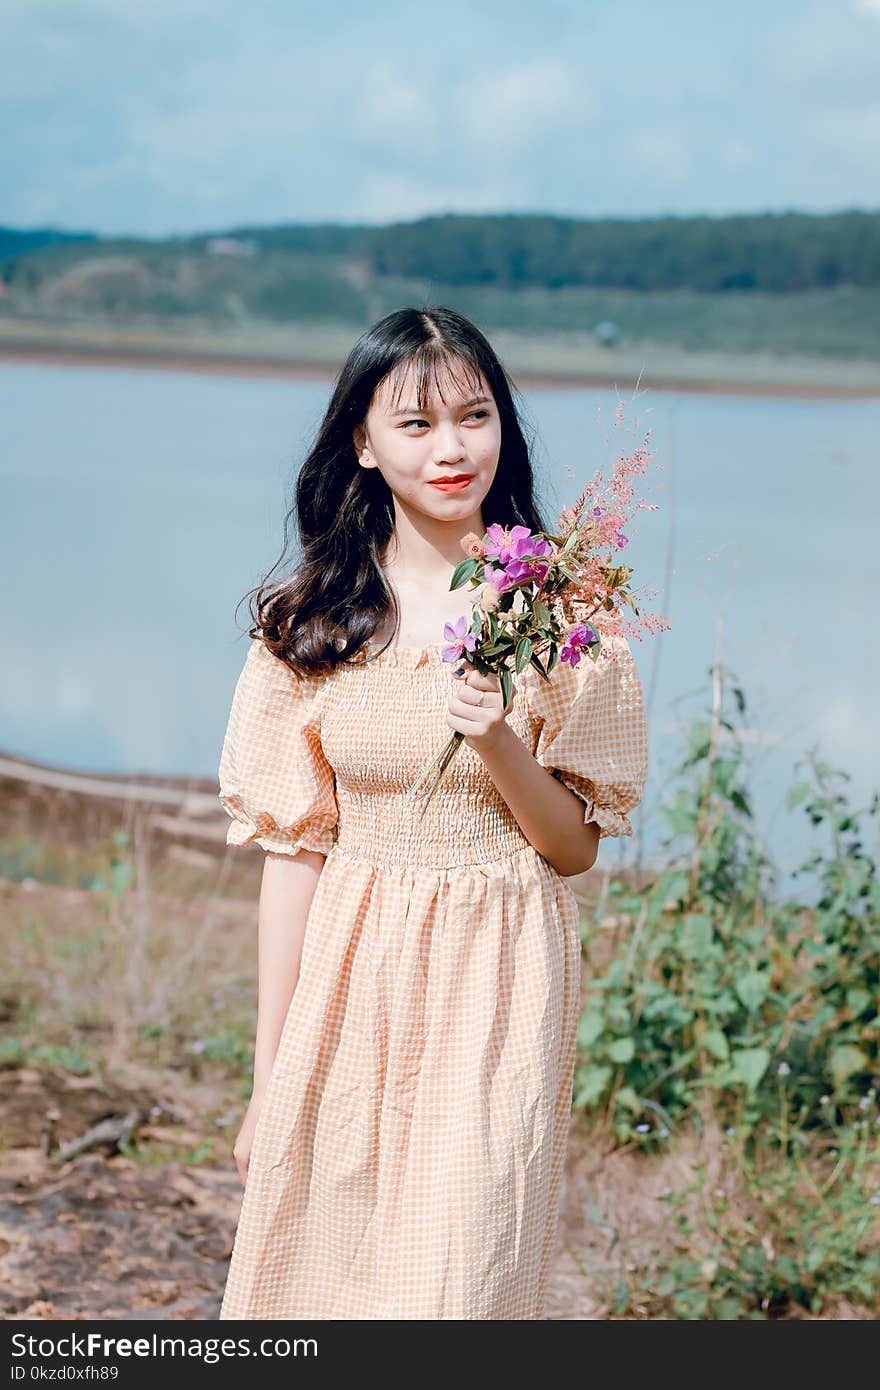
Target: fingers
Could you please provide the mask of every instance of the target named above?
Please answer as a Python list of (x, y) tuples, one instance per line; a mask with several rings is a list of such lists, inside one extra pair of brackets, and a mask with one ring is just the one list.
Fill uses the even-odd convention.
[(499, 678), (495, 675), (489, 676), (485, 675), (472, 666), (466, 666), (462, 674), (458, 674), (461, 668), (453, 669), (453, 675), (461, 685), (467, 685), (474, 689), (481, 690), (500, 690)]
[(483, 681), (480, 685), (475, 681), (466, 681), (462, 679), (459, 683), (459, 687), (456, 693), (461, 703), (481, 707), (488, 707), (491, 703), (490, 696), (500, 695), (499, 687)]

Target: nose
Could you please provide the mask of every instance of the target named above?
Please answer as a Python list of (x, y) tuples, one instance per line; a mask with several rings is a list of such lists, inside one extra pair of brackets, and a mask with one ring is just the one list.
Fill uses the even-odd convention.
[(458, 464), (467, 458), (460, 431), (452, 421), (445, 421), (438, 426), (437, 432), (435, 461), (439, 464)]

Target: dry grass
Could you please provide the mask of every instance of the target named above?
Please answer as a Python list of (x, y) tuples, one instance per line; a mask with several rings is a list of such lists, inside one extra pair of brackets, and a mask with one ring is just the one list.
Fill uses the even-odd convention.
[[(256, 929), (261, 853), (242, 854), (206, 839), (199, 847), (169, 838), (168, 821), (144, 809), (43, 790), (30, 799), (19, 790), (17, 802), (7, 801), (9, 837), (0, 847), (7, 864), (27, 848), (33, 865), (62, 882), (0, 877), (0, 912), (4, 921), (5, 982), (0, 999), (0, 1033), (6, 1094), (1, 1132), (6, 1170), (39, 1143), (48, 1110), (60, 1114), (59, 1133), (67, 1139), (89, 1127), (109, 1105), (124, 1110), (127, 1094), (149, 1109), (151, 1098), (170, 1109), (143, 1128), (128, 1160), (148, 1172), (163, 1164), (200, 1166), (209, 1188), (215, 1176), (224, 1194), (216, 1219), (232, 1223), (235, 1193), (225, 1187), (231, 1167), (231, 1145), (248, 1091), (256, 1002)], [(564, 1216), (550, 1300), (551, 1317), (585, 1319), (614, 1317), (614, 1289), (625, 1284), (635, 1298), (625, 1317), (657, 1316), (638, 1297), (678, 1255), (709, 1259), (720, 1205), (733, 1238), (750, 1224), (769, 1233), (767, 1214), (744, 1179), (742, 1152), (707, 1103), (699, 1120), (671, 1136), (662, 1153), (649, 1154), (634, 1146), (618, 1147), (604, 1122), (572, 1116)], [(599, 870), (571, 881), (592, 924), (590, 965), (584, 964), (583, 985), (606, 959), (632, 948), (638, 925), (611, 917), (606, 901), (610, 870)], [(821, 1318), (871, 1317), (838, 1297), (825, 1305)], [(804, 1196), (829, 1179), (821, 1156), (802, 1174)], [(674, 1213), (663, 1195), (695, 1187)], [(783, 1316), (811, 1316), (793, 1306)], [(687, 1232), (675, 1223), (675, 1215), (687, 1217)]]

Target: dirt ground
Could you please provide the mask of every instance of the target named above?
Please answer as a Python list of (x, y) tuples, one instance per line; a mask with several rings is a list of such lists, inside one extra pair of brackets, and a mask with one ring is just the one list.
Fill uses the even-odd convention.
[[(61, 1162), (57, 1148), (109, 1115), (146, 1114), (149, 1120), (138, 1128), (139, 1142), (170, 1140), (179, 1147), (197, 1136), (187, 1133), (187, 1115), (142, 1091), (123, 1092), (98, 1086), (92, 1077), (78, 1078), (34, 1068), (2, 1072), (6, 1148), (0, 1167), (0, 1315), (7, 1320), (48, 1319), (214, 1320), (218, 1315), (241, 1197), (241, 1186), (231, 1158), (227, 1166), (170, 1161), (151, 1167), (120, 1152), (113, 1139)], [(595, 1156), (574, 1121), (563, 1223), (547, 1312), (554, 1319), (589, 1319), (603, 1316), (574, 1254), (584, 1240), (575, 1192)], [(44, 1151), (50, 1134), (53, 1156)]]

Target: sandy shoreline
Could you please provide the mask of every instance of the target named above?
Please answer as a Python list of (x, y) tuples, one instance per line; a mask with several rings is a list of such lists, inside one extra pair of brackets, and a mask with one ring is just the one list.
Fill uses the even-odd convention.
[[(0, 340), (0, 362), (24, 365), (52, 365), (149, 370), (221, 376), (291, 380), (332, 380), (341, 364), (268, 355), (250, 356), (232, 353), (149, 349), (123, 344), (112, 348), (88, 344), (68, 345), (39, 344)], [(738, 395), (786, 398), (875, 399), (880, 397), (880, 384), (847, 386), (839, 383), (828, 383), (692, 378), (643, 369), (639, 389), (721, 395)], [(510, 368), (515, 383), (523, 390), (551, 390), (618, 386), (627, 391), (630, 386), (631, 369), (619, 363), (615, 371), (572, 373)]]

